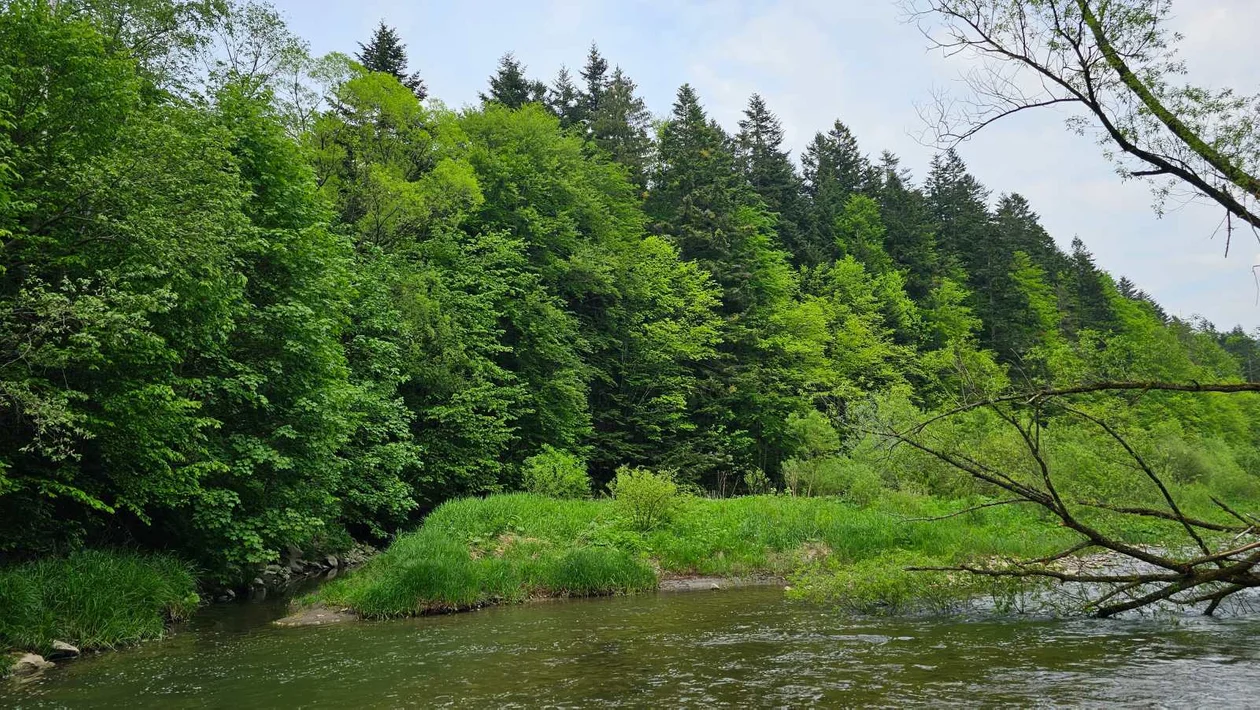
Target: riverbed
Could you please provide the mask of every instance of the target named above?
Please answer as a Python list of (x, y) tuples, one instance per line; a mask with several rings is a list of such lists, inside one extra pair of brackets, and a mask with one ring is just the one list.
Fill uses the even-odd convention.
[(1250, 706), (1260, 702), (1260, 619), (1061, 620), (926, 618), (851, 618), (828, 608), (785, 600), (779, 588), (744, 589), (538, 603), (447, 616), (284, 629), (269, 623), (286, 612), (283, 603), (216, 605), (170, 639), (61, 665), (32, 682), (0, 686), (0, 708), (146, 708), (649, 707), (942, 706)]

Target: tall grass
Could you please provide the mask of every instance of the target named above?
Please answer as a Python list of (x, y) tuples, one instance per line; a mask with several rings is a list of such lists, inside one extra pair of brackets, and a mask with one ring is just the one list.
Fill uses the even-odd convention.
[(855, 563), (909, 550), (926, 559), (953, 561), (997, 554), (1045, 554), (1066, 541), (1066, 533), (1032, 510), (1012, 506), (992, 508), (932, 523), (910, 522), (909, 517), (940, 515), (966, 505), (893, 493), (874, 506), (862, 508), (835, 499), (756, 496), (728, 499), (683, 498), (667, 522), (645, 533), (610, 500), (560, 500), (522, 493), (451, 501), (437, 508), (419, 531), (400, 537), (388, 550), (359, 571), (330, 583), (307, 600), (351, 608), (368, 617), (384, 617), (456, 610), (543, 595), (594, 595), (653, 589), (658, 583), (654, 568), (667, 575), (780, 575)]
[(55, 639), (68, 642), (84, 650), (115, 648), (162, 636), (171, 620), (180, 620), (193, 613), (199, 601), (194, 573), (186, 563), (169, 556), (128, 552), (83, 550), (62, 558), (52, 558), (0, 568), (0, 647), (47, 653)]

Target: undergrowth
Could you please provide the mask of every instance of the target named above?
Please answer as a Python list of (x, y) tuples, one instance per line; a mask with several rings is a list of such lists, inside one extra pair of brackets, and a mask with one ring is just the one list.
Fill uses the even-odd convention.
[(917, 559), (950, 562), (996, 555), (1047, 554), (1069, 538), (1038, 512), (1008, 505), (935, 522), (914, 522), (910, 518), (940, 515), (963, 506), (905, 494), (893, 494), (863, 509), (837, 499), (755, 496), (727, 499), (681, 498), (668, 518), (648, 531), (612, 500), (561, 500), (524, 493), (449, 501), (433, 512), (419, 531), (399, 537), (389, 549), (360, 570), (336, 580), (302, 601), (350, 608), (367, 617), (385, 617), (459, 610), (490, 604), (518, 602), (536, 596), (580, 596), (633, 592), (655, 588), (659, 576), (690, 575), (741, 576), (791, 576), (805, 593), (827, 598), (836, 588), (807, 581), (836, 578), (836, 571), (864, 562), (897, 560), (896, 554), (912, 551)]

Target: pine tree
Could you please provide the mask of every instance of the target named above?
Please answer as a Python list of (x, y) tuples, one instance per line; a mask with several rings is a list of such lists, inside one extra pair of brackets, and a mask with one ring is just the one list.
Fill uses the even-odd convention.
[(652, 146), (650, 134), (651, 116), (643, 99), (636, 94), (636, 84), (618, 68), (614, 70), (612, 79), (602, 97), (598, 108), (590, 118), (590, 139), (600, 148), (607, 152), (613, 160), (627, 168), (633, 183), (641, 189), (645, 188)]
[(512, 52), (507, 52), (500, 58), (497, 73), (490, 78), (490, 93), (481, 93), (480, 97), (483, 102), (500, 104), (511, 109), (517, 109), (528, 103), (535, 102), (545, 103), (548, 88), (541, 82), (527, 79), (524, 66), (517, 60)]
[(427, 95), (427, 89), (418, 72), (407, 74), (407, 63), (406, 48), (399, 38), (395, 29), (388, 26), (382, 20), (375, 30), (372, 37), (367, 44), (359, 43), (360, 50), (355, 57), (368, 70), (392, 75), (413, 92), (417, 99), (423, 100)]
[(736, 138), (737, 157), (741, 171), (751, 187), (761, 198), (769, 210), (778, 216), (776, 228), (780, 242), (793, 253), (801, 249), (801, 223), (803, 215), (802, 185), (788, 154), (782, 147), (784, 134), (780, 121), (767, 107), (761, 96), (753, 94), (744, 113), (745, 117), (739, 123), (740, 131)]

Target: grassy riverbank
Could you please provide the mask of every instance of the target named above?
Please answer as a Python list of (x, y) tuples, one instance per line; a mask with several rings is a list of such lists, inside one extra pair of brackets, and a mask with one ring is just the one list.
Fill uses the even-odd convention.
[(189, 565), (171, 556), (117, 551), (79, 551), (67, 557), (52, 558), (0, 568), (0, 648), (47, 653), (54, 641), (65, 641), (85, 651), (116, 648), (163, 636), (170, 621), (185, 618), (197, 608), (196, 579)]
[(680, 498), (669, 516), (650, 530), (638, 529), (615, 500), (558, 500), (523, 493), (450, 501), (437, 509), (419, 530), (403, 536), (364, 568), (328, 585), (303, 601), (348, 608), (366, 617), (386, 617), (455, 610), (538, 597), (606, 594), (653, 589), (663, 577), (690, 575), (739, 576), (790, 576), (801, 589), (826, 592), (810, 580), (833, 580), (837, 567), (913, 560), (951, 562), (994, 555), (1047, 554), (1065, 541), (1065, 532), (1034, 512), (1014, 506), (996, 507), (941, 521), (915, 522), (912, 518), (940, 515), (964, 506), (920, 497), (895, 495), (862, 509), (836, 499), (757, 496), (726, 499)]

